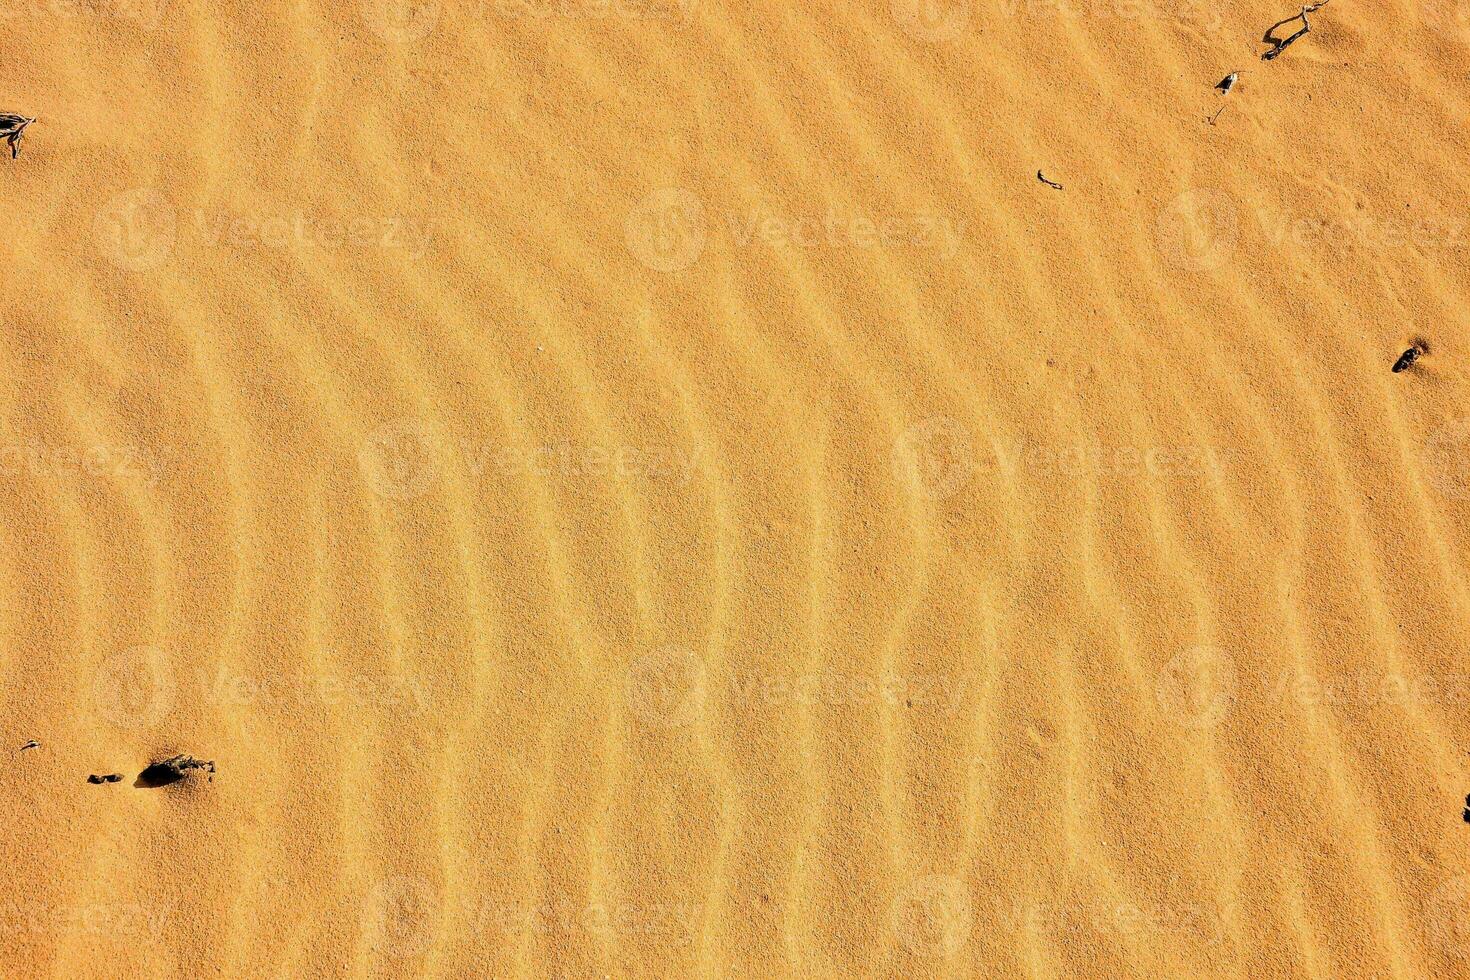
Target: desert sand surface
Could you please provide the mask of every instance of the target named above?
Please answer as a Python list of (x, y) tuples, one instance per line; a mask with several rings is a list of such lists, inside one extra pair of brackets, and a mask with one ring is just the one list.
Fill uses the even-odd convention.
[[(0, 323), (0, 649), (3, 653), (0, 976), (29, 977), (1426, 977), (1470, 974), (1470, 735), (1470, 365), (1466, 351), (1470, 6), (1333, 0), (1275, 61), (1259, 38), (1292, 3), (992, 0), (754, 3), (707, 0), (374, 0), (334, 3), (15, 0), (3, 10), (3, 111), (34, 116), (16, 159), (3, 158), (6, 311)], [(218, 766), (162, 788), (136, 785), (144, 765), (183, 752)], [(1414, 343), (1427, 352), (1405, 372), (1389, 368)]]

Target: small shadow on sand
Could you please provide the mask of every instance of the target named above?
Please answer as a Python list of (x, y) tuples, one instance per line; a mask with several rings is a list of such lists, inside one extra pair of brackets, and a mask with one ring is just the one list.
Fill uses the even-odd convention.
[(184, 773), (172, 766), (162, 763), (154, 763), (145, 768), (138, 776), (133, 785), (137, 788), (158, 788), (176, 783), (184, 779)]
[(203, 773), (211, 783), (217, 768), (212, 760), (201, 760), (191, 756), (179, 754), (160, 761), (153, 762), (140, 773), (133, 785), (137, 788), (157, 788), (177, 783), (193, 773)]

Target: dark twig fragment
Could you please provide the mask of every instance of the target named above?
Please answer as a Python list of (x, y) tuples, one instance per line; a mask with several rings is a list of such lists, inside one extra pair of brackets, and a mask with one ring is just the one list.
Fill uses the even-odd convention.
[(4, 138), (9, 145), (13, 159), (18, 157), (20, 142), (26, 128), (35, 121), (35, 117), (25, 117), (19, 114), (5, 113), (0, 113), (0, 138)]
[(33, 739), (28, 741), (17, 750), (23, 752), (32, 749), (39, 748), (42, 744), (38, 741)]
[(1044, 176), (1042, 171), (1038, 170), (1036, 175), (1038, 180), (1048, 186), (1058, 190), (1063, 189), (1063, 185), (1057, 182), (1050, 180)]
[[(1302, 6), (1298, 13), (1275, 23), (1264, 33), (1263, 42), (1273, 46), (1261, 55), (1263, 61), (1269, 61), (1280, 55), (1287, 46), (1309, 32), (1310, 26), (1306, 15), (1314, 12), (1327, 4), (1331, 0), (1320, 0), (1318, 2)], [(1302, 22), (1300, 29), (1285, 38), (1275, 37), (1276, 28), (1298, 21)]]

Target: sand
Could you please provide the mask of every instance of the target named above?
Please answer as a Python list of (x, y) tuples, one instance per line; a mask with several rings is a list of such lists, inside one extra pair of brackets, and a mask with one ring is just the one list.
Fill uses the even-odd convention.
[[(1263, 64), (1260, 33), (1292, 5), (982, 0), (747, 5), (696, 0), (369, 0), (339, 3), (23, 2), (5, 9), (3, 110), (40, 117), (0, 172), (6, 200), (0, 399), (1, 974), (5, 977), (1420, 977), (1470, 974), (1466, 716), (1470, 713), (1470, 398), (1465, 361), (1470, 15), (1464, 4), (1331, 2), (1279, 59)], [(217, 764), (164, 787), (135, 783), (147, 764), (183, 752)], [(1402, 374), (1389, 367), (1416, 340), (1429, 352)]]

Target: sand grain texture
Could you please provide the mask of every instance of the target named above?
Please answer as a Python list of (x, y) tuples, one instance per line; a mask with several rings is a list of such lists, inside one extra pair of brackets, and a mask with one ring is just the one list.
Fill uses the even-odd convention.
[[(0, 331), (0, 650), (4, 650), (0, 973), (7, 977), (912, 977), (1451, 977), (1470, 968), (1470, 880), (1466, 866), (1470, 389), (1466, 383), (1466, 7), (1333, 1), (1280, 59), (1261, 64), (1259, 34), (1291, 7), (935, 1), (784, 5), (675, 0), (119, 3), (21, 6), (0, 21), (7, 61), (0, 110), (38, 116), (16, 161), (3, 160), (6, 313)], [(132, 783), (145, 764), (181, 752), (217, 761), (218, 775), (151, 790)], [(1407, 372), (1388, 368), (1417, 337), (1431, 352)]]

